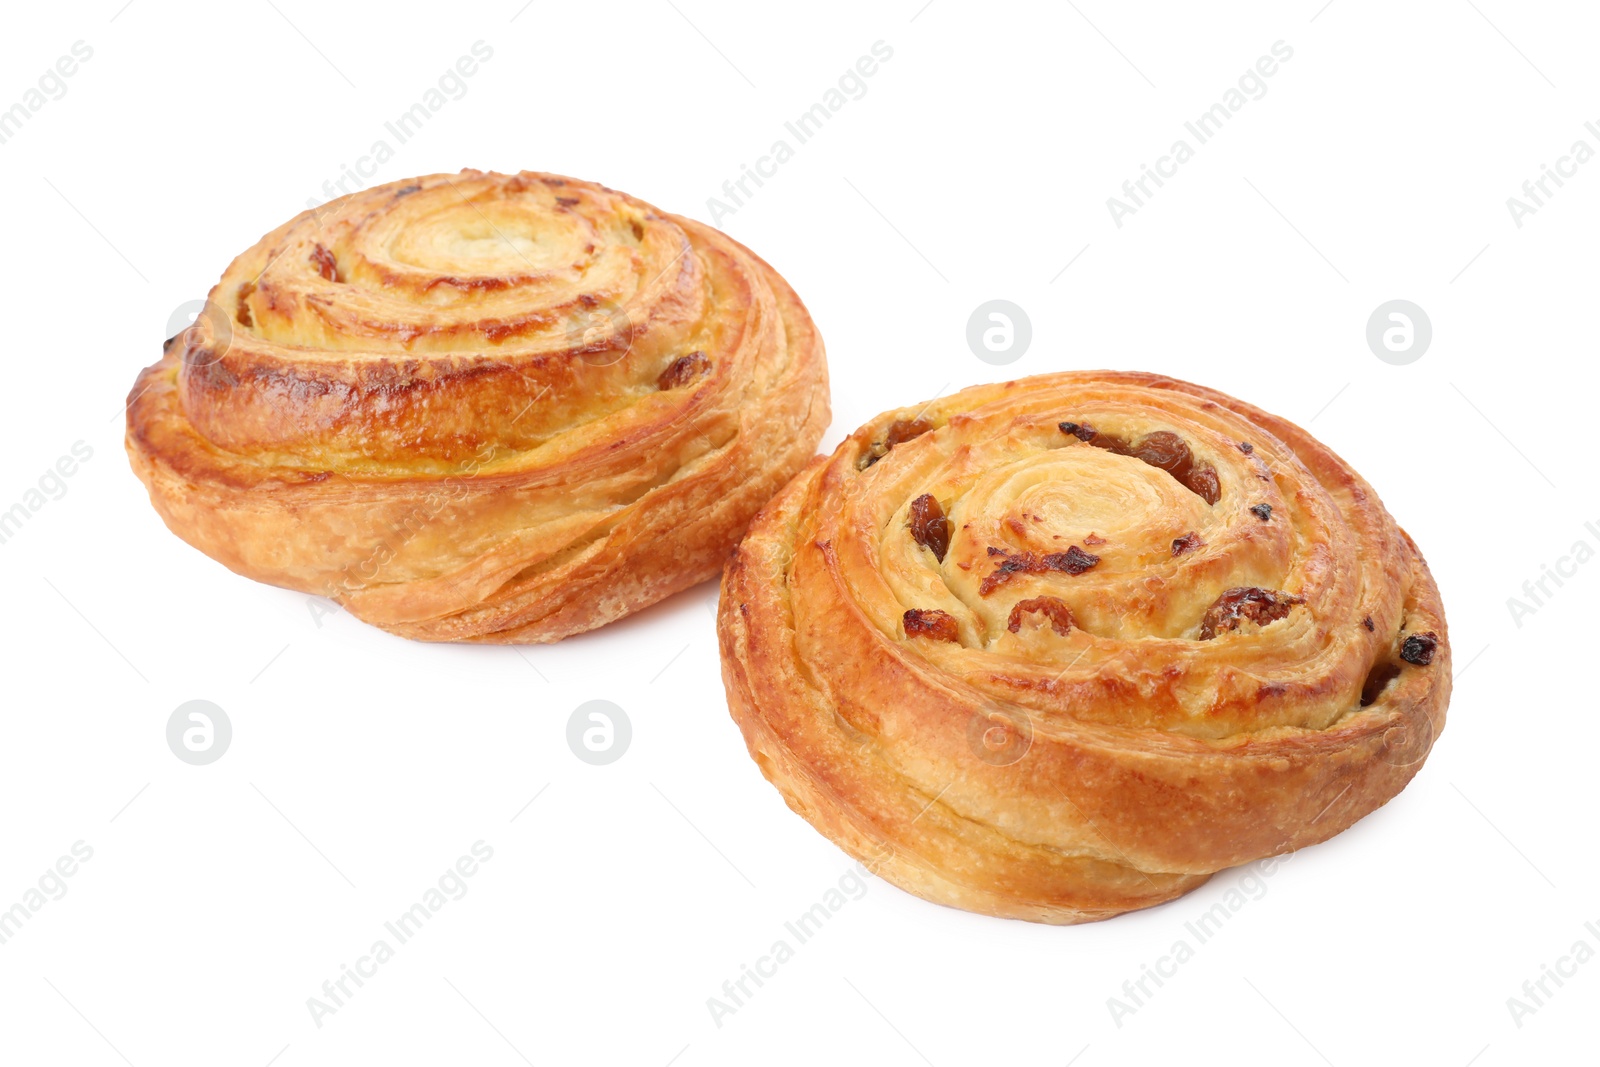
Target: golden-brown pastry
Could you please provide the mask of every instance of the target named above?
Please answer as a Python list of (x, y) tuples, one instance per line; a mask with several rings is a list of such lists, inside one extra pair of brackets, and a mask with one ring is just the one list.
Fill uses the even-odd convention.
[(1156, 375), (1107, 371), (1057, 374), (980, 387), (877, 417), (803, 471), (758, 517), (725, 571), (718, 625), (729, 704), (756, 762), (798, 814), (889, 881), (932, 901), (993, 915), (1056, 923), (1091, 921), (1176, 898), (1223, 868), (1328, 839), (1383, 804), (1408, 783), (1443, 726), (1452, 677), (1441, 599), (1423, 558), (1362, 477), (1301, 428), (1220, 393)]
[(126, 443), (134, 468), (169, 528), (240, 575), (333, 598), (363, 620), (404, 636), (438, 641), (544, 642), (602, 625), (715, 575), (757, 509), (811, 457), (829, 416), (823, 344), (800, 299), (771, 267), (726, 235), (597, 184), (536, 173), (509, 175), (466, 171), (381, 185), (300, 214), (233, 261), (210, 294), (208, 310), (140, 375), (129, 397)]

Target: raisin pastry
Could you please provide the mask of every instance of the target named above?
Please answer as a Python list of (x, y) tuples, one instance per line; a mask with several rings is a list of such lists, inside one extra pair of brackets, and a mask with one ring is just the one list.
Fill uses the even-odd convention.
[(433, 641), (546, 642), (602, 625), (715, 575), (754, 514), (812, 455), (830, 416), (822, 341), (798, 296), (770, 266), (726, 235), (597, 184), (542, 174), (461, 172), (385, 184), (307, 211), (270, 233), (228, 267), (195, 325), (167, 342), (163, 358), (140, 375), (128, 399), (126, 444), (134, 468), (171, 531), (241, 575), (336, 600), (361, 619), (403, 636)]
[(1148, 373), (1085, 371), (989, 385), (879, 416), (808, 467), (761, 512), (725, 571), (718, 625), (730, 709), (760, 770), (813, 826), (892, 883), (932, 901), (987, 914), (1059, 924), (1098, 920), (1179, 897), (1221, 869), (1328, 839), (1397, 795), (1417, 770), (1442, 727), (1452, 681), (1441, 597), (1420, 553), (1360, 475), (1301, 428), (1221, 393)]

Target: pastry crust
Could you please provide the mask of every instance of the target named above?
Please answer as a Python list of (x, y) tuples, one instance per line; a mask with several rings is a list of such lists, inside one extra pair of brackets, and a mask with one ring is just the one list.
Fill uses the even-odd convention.
[(602, 625), (715, 575), (757, 509), (808, 460), (830, 418), (822, 341), (798, 296), (771, 267), (725, 234), (594, 183), (530, 172), (511, 175), (467, 171), (390, 183), (302, 212), (229, 265), (195, 325), (167, 343), (162, 360), (141, 373), (128, 399), (126, 446), (133, 466), (172, 532), (243, 576), (337, 600), (359, 618), (405, 637), (439, 641), (542, 643)]
[[(718, 624), (728, 702), (755, 761), (799, 815), (889, 881), (929, 900), (982, 913), (1052, 923), (1093, 921), (1179, 897), (1221, 869), (1328, 839), (1389, 800), (1413, 777), (1443, 726), (1451, 683), (1450, 652), (1440, 596), (1422, 556), (1360, 475), (1301, 428), (1213, 390), (1151, 374), (1105, 371), (1056, 374), (969, 389), (938, 401), (880, 415), (809, 466), (760, 514), (725, 570)], [(947, 545), (937, 536), (927, 494), (949, 520)]]

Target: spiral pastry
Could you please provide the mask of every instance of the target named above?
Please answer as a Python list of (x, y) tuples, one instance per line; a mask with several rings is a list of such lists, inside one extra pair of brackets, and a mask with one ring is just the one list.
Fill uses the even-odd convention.
[(597, 184), (536, 173), (509, 175), (464, 171), (378, 186), (304, 213), (269, 234), (227, 268), (195, 325), (167, 342), (162, 360), (142, 372), (128, 400), (126, 445), (134, 468), (168, 527), (191, 544), (248, 578), (334, 598), (363, 620), (403, 636), (437, 641), (545, 642), (604, 624), (716, 574), (756, 510), (810, 458), (830, 415), (822, 341), (799, 298), (771, 267), (722, 233)]
[(1328, 839), (1389, 800), (1411, 779), (1442, 727), (1452, 678), (1441, 598), (1422, 556), (1363, 479), (1301, 428), (1210, 389), (1140, 372), (1060, 373), (966, 390), (941, 400), (880, 415), (802, 472), (759, 516), (725, 572), (718, 623), (729, 704), (755, 762), (798, 814), (889, 881), (932, 901), (993, 915), (1054, 923), (1092, 921), (1169, 900), (1198, 886), (1217, 870)]

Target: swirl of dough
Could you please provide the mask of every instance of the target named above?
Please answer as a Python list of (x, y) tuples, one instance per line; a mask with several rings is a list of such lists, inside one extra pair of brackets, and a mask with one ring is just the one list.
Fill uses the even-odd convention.
[(162, 360), (143, 371), (129, 396), (126, 442), (133, 466), (169, 528), (191, 544), (249, 578), (334, 598), (360, 618), (401, 635), (429, 640), (541, 643), (598, 626), (714, 575), (758, 508), (810, 458), (830, 415), (822, 341), (798, 296), (771, 267), (728, 236), (597, 184), (544, 174), (463, 173), (394, 181), (296, 215), (231, 263), (194, 326), (167, 342)]
[(1221, 869), (1325, 840), (1389, 800), (1414, 775), (1443, 725), (1452, 674), (1442, 602), (1423, 558), (1365, 481), (1300, 427), (1209, 389), (1146, 373), (1070, 372), (975, 388), (875, 418), (801, 473), (759, 516), (725, 572), (718, 626), (730, 708), (760, 769), (817, 829), (895, 884), (937, 903), (1056, 924), (1095, 920), (1178, 897)]

